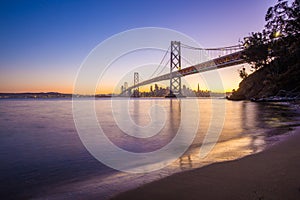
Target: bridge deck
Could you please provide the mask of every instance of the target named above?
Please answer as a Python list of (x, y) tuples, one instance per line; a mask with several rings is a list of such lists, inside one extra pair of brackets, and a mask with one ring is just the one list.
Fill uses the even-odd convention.
[(217, 58), (208, 61), (179, 70), (176, 72), (166, 74), (147, 80), (133, 86), (127, 88), (127, 91), (141, 86), (151, 84), (149, 83), (157, 82), (170, 79), (170, 76), (177, 77), (181, 77), (194, 74), (212, 70), (219, 69), (232, 66), (235, 65), (241, 64), (245, 62), (242, 58), (242, 51), (240, 51), (230, 54)]

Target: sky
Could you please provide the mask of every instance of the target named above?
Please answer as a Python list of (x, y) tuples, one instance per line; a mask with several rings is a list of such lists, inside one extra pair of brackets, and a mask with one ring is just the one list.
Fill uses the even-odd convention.
[[(227, 0), (193, 1), (159, 0), (143, 1), (139, 0), (127, 1), (123, 0), (99, 1), (80, 1), (54, 0), (48, 1), (38, 0), (34, 1), (30, 0), (19, 1), (15, 0), (0, 0), (0, 92), (55, 92), (72, 93), (77, 72), (85, 59), (96, 46), (111, 36), (130, 29), (146, 27), (161, 27), (175, 30), (190, 36), (204, 47), (215, 47), (235, 45), (244, 37), (248, 36), (250, 32), (261, 31), (265, 25), (264, 17), (268, 8), (276, 3), (276, 0)], [(237, 67), (219, 71), (227, 91), (237, 88), (239, 81)], [(112, 91), (114, 83), (101, 82), (101, 93), (108, 93)], [(198, 84), (196, 79), (192, 88)], [(159, 63), (163, 52), (157, 62)]]

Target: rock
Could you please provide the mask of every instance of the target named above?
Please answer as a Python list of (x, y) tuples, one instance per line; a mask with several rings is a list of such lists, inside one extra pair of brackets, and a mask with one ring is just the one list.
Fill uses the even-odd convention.
[(280, 90), (290, 91), (300, 86), (300, 63), (296, 63), (295, 65), (287, 67), (290, 69), (283, 73), (276, 76), (271, 76), (271, 67), (267, 66), (256, 71), (248, 76), (247, 78), (243, 79), (239, 85), (239, 89), (232, 94), (228, 99), (233, 100), (249, 100), (253, 98), (257, 99), (258, 98), (268, 97), (276, 95)]

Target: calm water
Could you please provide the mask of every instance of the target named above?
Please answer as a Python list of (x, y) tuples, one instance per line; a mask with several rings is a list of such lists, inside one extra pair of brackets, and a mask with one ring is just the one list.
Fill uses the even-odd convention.
[[(177, 133), (180, 124), (184, 115), (186, 127), (182, 130), (187, 134), (191, 132), (191, 128), (198, 117), (200, 121), (193, 143), (185, 153), (168, 167), (150, 173), (130, 174), (111, 169), (95, 159), (86, 149), (78, 136), (73, 118), (71, 100), (0, 100), (0, 184), (0, 199), (12, 198), (31, 199), (71, 199), (83, 197), (106, 199), (119, 192), (136, 187), (144, 183), (161, 178), (180, 171), (197, 168), (210, 163), (236, 159), (262, 150), (267, 146), (280, 138), (277, 134), (285, 134), (292, 126), (296, 126), (299, 115), (289, 104), (260, 104), (249, 102), (233, 102), (222, 99), (185, 99), (180, 101), (167, 99), (135, 99), (128, 102), (128, 109), (131, 119), (123, 118), (126, 130), (130, 131), (130, 135), (125, 134), (117, 125), (113, 114), (110, 99), (100, 99), (95, 101), (96, 116), (103, 130), (111, 141), (116, 145), (125, 150), (138, 153), (151, 152), (159, 149), (170, 143)], [(205, 158), (199, 158), (199, 149), (207, 144), (203, 144), (204, 138), (208, 130), (217, 131), (220, 125), (215, 121), (219, 118), (224, 120), (218, 142)], [(138, 128), (131, 126), (131, 122), (141, 127), (146, 126), (152, 123), (153, 127), (162, 126), (161, 130), (155, 135), (142, 139), (133, 136), (140, 133)], [(118, 98), (114, 103), (115, 115), (121, 114), (124, 100)], [(189, 101), (198, 102), (200, 112), (196, 112)], [(98, 147), (107, 152), (106, 146), (100, 143)], [(186, 113), (183, 109), (183, 102), (190, 106), (184, 108)], [(163, 164), (159, 163), (151, 163), (152, 166)], [(163, 125), (156, 119), (163, 119)], [(128, 163), (128, 167), (132, 167), (134, 163)], [(159, 109), (150, 109), (159, 105)], [(84, 107), (81, 113), (85, 114)], [(86, 129), (90, 128), (87, 122)], [(183, 136), (182, 141), (186, 140)]]

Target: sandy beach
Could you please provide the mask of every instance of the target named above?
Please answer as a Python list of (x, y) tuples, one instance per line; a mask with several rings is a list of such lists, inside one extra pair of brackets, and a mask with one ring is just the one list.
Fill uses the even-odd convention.
[(191, 199), (280, 199), (300, 199), (300, 143), (300, 126), (291, 131), (289, 136), (260, 153), (248, 156), (238, 160), (212, 164), (195, 170), (179, 173), (151, 183), (142, 186), (136, 189), (120, 194), (112, 199), (129, 199)]

